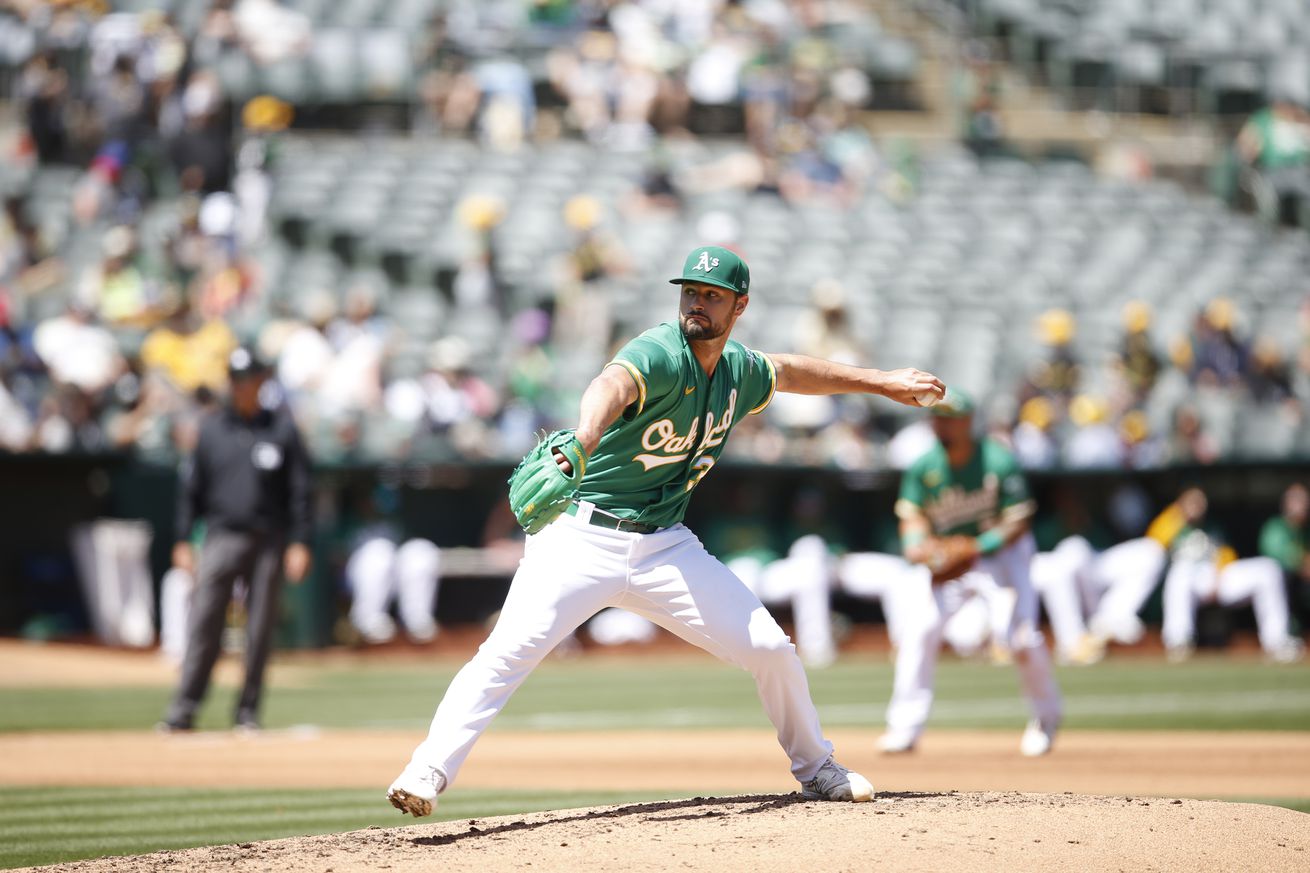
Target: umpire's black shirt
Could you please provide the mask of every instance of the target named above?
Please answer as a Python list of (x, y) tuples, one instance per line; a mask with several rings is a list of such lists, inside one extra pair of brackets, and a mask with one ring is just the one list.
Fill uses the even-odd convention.
[(193, 458), (182, 466), (176, 536), (180, 541), (188, 538), (195, 520), (203, 518), (211, 528), (235, 531), (262, 532), (285, 536), (292, 542), (308, 543), (311, 530), (311, 482), (309, 461), (289, 410), (283, 404), (274, 409), (261, 409), (253, 418), (245, 419), (229, 406), (207, 414), (202, 421)]

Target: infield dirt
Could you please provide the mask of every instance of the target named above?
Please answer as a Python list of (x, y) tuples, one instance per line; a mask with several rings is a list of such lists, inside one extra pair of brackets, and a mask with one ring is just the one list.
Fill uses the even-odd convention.
[(1304, 814), (1274, 807), (1201, 801), (1004, 793), (949, 793), (889, 793), (868, 804), (805, 803), (795, 794), (704, 798), (540, 813), (185, 850), (63, 864), (39, 869), (72, 873), (150, 873), (187, 870), (352, 872), (385, 869), (438, 869), (446, 873), (493, 873), (510, 870), (575, 871), (649, 870), (778, 871), (844, 871), (893, 870), (903, 873), (948, 870), (1001, 873), (1017, 870), (1117, 871), (1121, 870), (1310, 871), (1310, 843)]

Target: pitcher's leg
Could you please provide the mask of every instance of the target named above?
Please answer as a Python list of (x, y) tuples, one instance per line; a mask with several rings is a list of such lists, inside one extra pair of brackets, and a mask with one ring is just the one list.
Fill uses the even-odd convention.
[(635, 560), (630, 589), (619, 605), (642, 615), (719, 658), (748, 670), (753, 676), (763, 708), (776, 729), (779, 742), (791, 761), (791, 772), (801, 782), (812, 780), (832, 753), (832, 745), (823, 736), (816, 709), (810, 697), (807, 677), (794, 646), (760, 601), (725, 566), (706, 551), (689, 531), (679, 527), (644, 537), (646, 547), (639, 563)]
[(431, 723), (427, 738), (414, 750), (413, 763), (440, 771), (446, 788), (453, 782), (474, 744), (530, 673), (551, 650), (589, 617), (612, 602), (623, 584), (624, 564), (612, 554), (601, 553), (575, 523), (560, 521), (528, 540), (526, 555), (517, 572), (493, 632), (449, 685)]

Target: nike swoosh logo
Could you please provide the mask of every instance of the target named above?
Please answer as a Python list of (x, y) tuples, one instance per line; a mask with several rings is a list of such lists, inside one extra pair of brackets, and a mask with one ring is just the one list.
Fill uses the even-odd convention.
[(695, 386), (684, 389), (684, 396), (689, 395), (695, 391)]

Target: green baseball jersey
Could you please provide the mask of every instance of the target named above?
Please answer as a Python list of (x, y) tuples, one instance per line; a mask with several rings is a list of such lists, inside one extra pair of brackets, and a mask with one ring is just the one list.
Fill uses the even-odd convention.
[(776, 386), (776, 372), (767, 356), (729, 340), (711, 378), (705, 374), (677, 323), (667, 322), (647, 331), (623, 346), (609, 366), (622, 366), (638, 385), (638, 397), (604, 433), (597, 448), (588, 460), (578, 496), (619, 517), (664, 528), (682, 520), (693, 489), (721, 455), (730, 430), (743, 415), (760, 413), (772, 399)]
[(1022, 473), (1013, 455), (1001, 444), (990, 438), (978, 442), (972, 456), (962, 467), (956, 468), (950, 465), (945, 448), (939, 443), (914, 462), (904, 474), (896, 507), (896, 515), (902, 519), (926, 517), (937, 535), (962, 534), (975, 536), (1004, 520), (1032, 515), (1035, 508)]
[(1259, 539), (1259, 550), (1261, 555), (1273, 558), (1289, 573), (1300, 573), (1306, 554), (1306, 530), (1292, 527), (1281, 515), (1268, 520), (1262, 528)]

